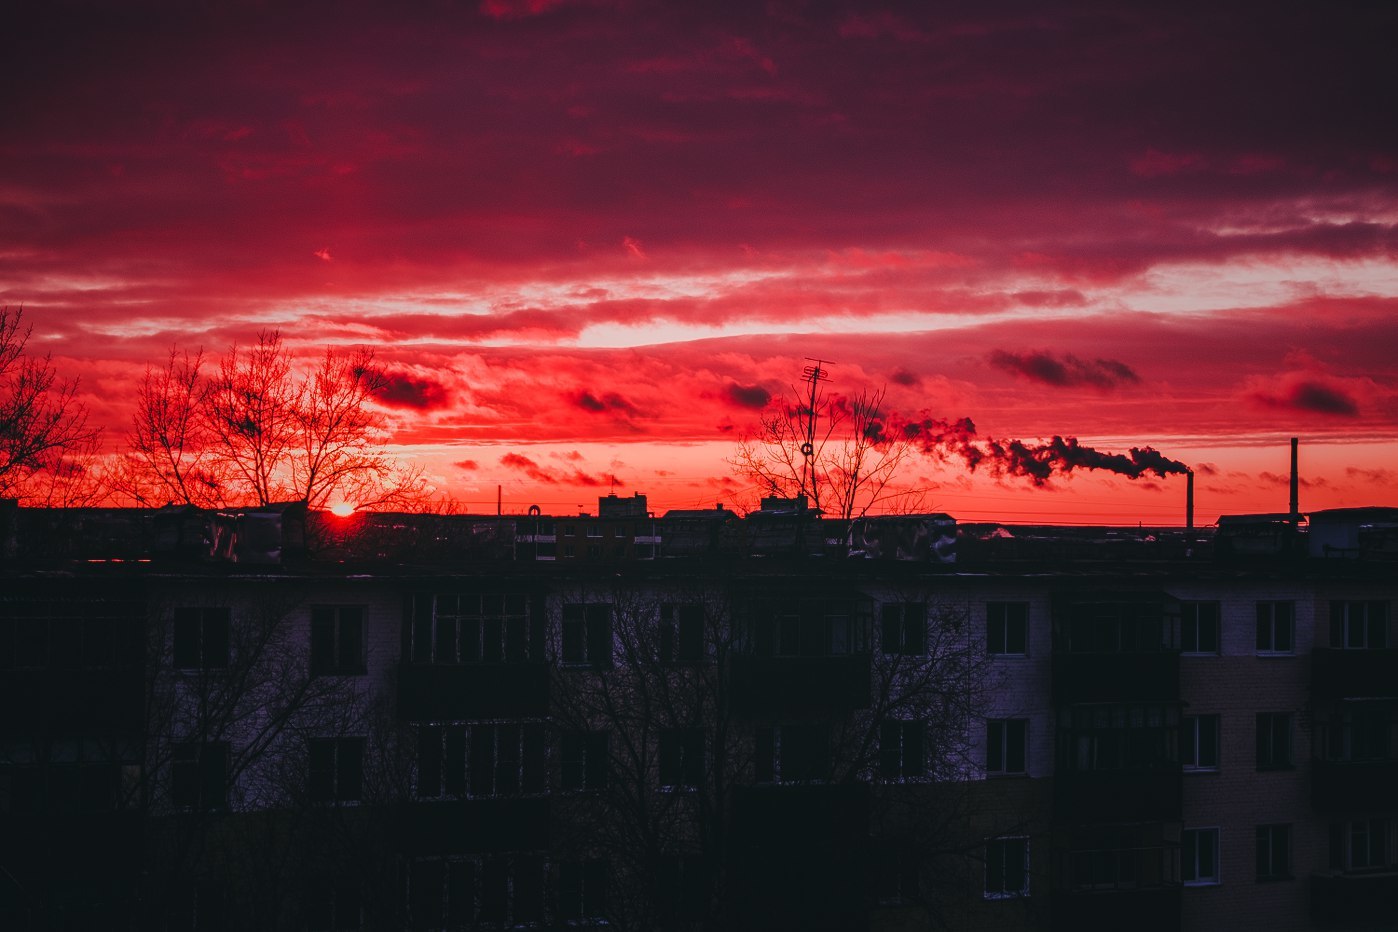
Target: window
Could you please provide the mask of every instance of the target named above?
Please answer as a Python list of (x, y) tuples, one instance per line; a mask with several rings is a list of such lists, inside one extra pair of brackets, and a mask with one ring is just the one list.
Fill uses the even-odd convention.
[(563, 605), (562, 628), (562, 661), (567, 664), (588, 665), (597, 668), (610, 668), (612, 659), (611, 616), (611, 606), (604, 603), (574, 603)]
[(988, 899), (995, 899), (1029, 895), (1028, 839), (1023, 837), (993, 839), (987, 843), (985, 856), (986, 874), (984, 895)]
[(1318, 723), (1326, 760), (1347, 762), (1390, 759), (1390, 737), (1394, 727), (1387, 712), (1380, 709), (1360, 710), (1332, 714), (1327, 720)]
[(1064, 771), (1159, 770), (1177, 767), (1179, 762), (1178, 747), (1179, 714), (1177, 705), (1162, 703), (1121, 703), (1084, 705), (1060, 709), (1058, 715), (1057, 765)]
[(1396, 820), (1389, 818), (1370, 818), (1332, 823), (1330, 837), (1330, 865), (1332, 869), (1344, 871), (1374, 871), (1391, 869), (1398, 865), (1398, 858), (1395, 854), (1395, 839), (1394, 835)]
[(986, 769), (988, 775), (1026, 774), (1027, 752), (1027, 720), (1023, 719), (987, 720)]
[(1003, 655), (1027, 655), (1028, 602), (988, 602), (987, 607), (987, 649), (990, 654)]
[(420, 727), (418, 735), (418, 795), (422, 798), (460, 797), (500, 797), (543, 793), (546, 789), (545, 731), (541, 722), (433, 725)]
[(1184, 654), (1208, 654), (1215, 655), (1220, 652), (1220, 603), (1216, 601), (1187, 601), (1181, 603), (1181, 649)]
[(200, 810), (223, 809), (227, 804), (228, 745), (224, 742), (180, 743), (172, 748), (171, 801), (175, 807)]
[(603, 537), (603, 531), (601, 526), (593, 523), (588, 523), (585, 532), (587, 538), (591, 538), (595, 539)]
[(229, 611), (226, 607), (210, 608), (183, 607), (175, 610), (173, 645), (173, 658), (175, 667), (182, 669), (201, 669), (206, 670), (227, 668), (229, 661)]
[(311, 622), (311, 671), (313, 675), (341, 674), (342, 675), (365, 674), (364, 607), (355, 605), (318, 605), (312, 607)]
[(760, 727), (755, 730), (755, 780), (760, 783), (785, 782), (818, 782), (830, 779), (830, 738), (828, 725), (822, 722), (783, 723), (772, 727)]
[(1256, 719), (1257, 723), (1256, 744), (1256, 762), (1258, 770), (1279, 769), (1288, 769), (1293, 765), (1292, 742), (1292, 714), (1284, 713), (1258, 713)]
[(347, 932), (360, 929), (362, 921), (362, 909), (360, 889), (356, 883), (343, 880), (322, 880), (312, 882), (308, 887), (305, 907), (308, 932)]
[(1185, 716), (1182, 721), (1181, 742), (1181, 755), (1183, 768), (1188, 771), (1206, 771), (1217, 770), (1219, 766), (1219, 749), (1220, 715)]
[(1289, 601), (1261, 601), (1257, 603), (1256, 650), (1258, 654), (1290, 654), (1294, 652), (1294, 603)]
[(699, 728), (664, 729), (659, 735), (659, 778), (662, 788), (673, 789), (696, 789), (704, 778), (704, 731)]
[(348, 802), (361, 800), (363, 779), (362, 770), (365, 742), (363, 738), (312, 738), (309, 743), (309, 797), (314, 802)]
[(1256, 832), (1256, 880), (1261, 881), (1287, 879), (1291, 878), (1291, 825), (1287, 824), (1257, 825)]
[(708, 914), (709, 886), (709, 874), (702, 856), (687, 854), (661, 855), (658, 865), (659, 896), (661, 913), (664, 918), (673, 919), (700, 920)]
[(1181, 835), (1181, 880), (1188, 885), (1206, 885), (1219, 883), (1219, 828), (1214, 828), (1184, 829)]
[(408, 928), (415, 930), (430, 930), (472, 928), (482, 924), (513, 925), (542, 922), (543, 918), (544, 866), (542, 856), (529, 854), (479, 858), (418, 859), (411, 862), (408, 874)]
[(606, 908), (607, 866), (603, 859), (590, 859), (581, 861), (562, 861), (558, 867), (558, 918), (567, 921), (600, 921), (605, 918)]
[(881, 645), (884, 653), (920, 656), (927, 653), (927, 616), (925, 603), (890, 603), (882, 605), (881, 624)]
[(1330, 606), (1330, 644), (1331, 648), (1354, 649), (1380, 649), (1388, 647), (1388, 603), (1381, 601), (1331, 601)]
[(909, 721), (885, 719), (880, 724), (880, 778), (892, 780), (922, 777), (926, 775), (927, 767), (925, 748), (926, 724), (922, 721)]
[(906, 839), (877, 839), (875, 843), (873, 864), (875, 896), (881, 904), (895, 904), (915, 901), (918, 897), (920, 888), (919, 877), (919, 864), (915, 845)]
[(565, 732), (561, 737), (561, 788), (568, 791), (593, 791), (605, 788), (609, 769), (609, 734), (603, 731), (587, 732)]
[(412, 655), (414, 662), (442, 664), (520, 662), (542, 659), (542, 626), (531, 619), (528, 598), (524, 593), (447, 593), (415, 595), (413, 603)]
[(702, 659), (703, 649), (704, 608), (699, 604), (667, 604), (660, 605), (659, 655), (662, 663), (693, 663)]

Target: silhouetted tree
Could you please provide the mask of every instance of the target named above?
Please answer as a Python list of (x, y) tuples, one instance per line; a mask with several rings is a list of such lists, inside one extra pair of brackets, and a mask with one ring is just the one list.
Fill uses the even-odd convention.
[(318, 509), (341, 499), (360, 507), (409, 507), (425, 498), (425, 484), (417, 473), (400, 465), (380, 446), (385, 423), (371, 402), (382, 377), (368, 348), (340, 354), (329, 348), (309, 376), (299, 376), (279, 331), (262, 331), (252, 347), (231, 347), (211, 376), (204, 375), (202, 350), (194, 355), (172, 351), (164, 367), (148, 369), (142, 383), (127, 450), (115, 469), (112, 482), (118, 493), (144, 504), (182, 503), (204, 507), (266, 505), (279, 501), (300, 501)]
[(59, 380), (49, 355), (35, 356), (25, 352), (33, 326), (25, 326), (22, 309), (0, 308), (0, 496), (14, 496), (26, 501), (35, 498), (29, 482), (40, 477), (38, 504), (71, 504), (64, 490), (86, 474), (84, 468), (67, 457), (92, 448), (98, 432), (87, 425), (85, 408), (76, 399), (77, 380)]
[(793, 388), (790, 398), (774, 400), (762, 415), (756, 433), (740, 438), (735, 456), (729, 461), (736, 473), (765, 495), (789, 498), (805, 495), (810, 506), (830, 517), (848, 520), (873, 512), (909, 512), (921, 506), (922, 490), (909, 485), (906, 469), (918, 448), (910, 436), (886, 429), (885, 389), (858, 392), (852, 396), (829, 396), (817, 385), (814, 395)]

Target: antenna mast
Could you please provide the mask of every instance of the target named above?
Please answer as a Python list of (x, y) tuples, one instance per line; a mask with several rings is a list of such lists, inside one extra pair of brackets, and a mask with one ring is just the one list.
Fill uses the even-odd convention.
[(817, 406), (819, 382), (829, 380), (828, 371), (822, 368), (823, 360), (807, 357), (814, 365), (804, 367), (802, 379), (809, 384), (808, 403), (803, 413), (805, 420), (804, 439), (800, 448), (804, 460), (802, 469), (801, 486), (801, 494), (808, 497), (812, 505), (816, 504), (814, 459), (815, 455), (815, 439), (818, 419)]

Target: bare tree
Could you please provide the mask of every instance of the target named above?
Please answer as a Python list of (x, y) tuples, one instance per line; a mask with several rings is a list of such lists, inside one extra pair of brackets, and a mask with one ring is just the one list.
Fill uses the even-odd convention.
[(426, 498), (426, 486), (419, 473), (397, 463), (382, 447), (384, 419), (371, 402), (383, 379), (368, 348), (341, 354), (328, 348), (313, 372), (301, 378), (279, 331), (263, 331), (252, 347), (231, 347), (210, 377), (203, 374), (204, 356), (173, 350), (163, 367), (147, 369), (126, 450), (109, 480), (118, 494), (142, 504), (182, 503), (203, 507), (267, 505), (277, 501), (299, 501), (319, 509), (342, 499), (362, 508), (410, 507)]
[(206, 507), (219, 506), (228, 490), (222, 462), (213, 455), (212, 444), (213, 436), (204, 409), (209, 387), (203, 373), (204, 356), (201, 348), (192, 354), (172, 348), (163, 368), (148, 367), (141, 382), (132, 429), (127, 438), (127, 450), (117, 460), (109, 481), (115, 491), (143, 505), (182, 504)]
[(32, 327), (24, 324), (22, 309), (0, 308), (0, 495), (31, 498), (28, 482), (38, 473), (47, 473), (45, 500), (53, 500), (57, 491), (53, 484), (65, 485), (77, 475), (73, 463), (64, 458), (94, 444), (98, 432), (87, 425), (85, 408), (76, 400), (77, 380), (59, 380), (49, 355), (36, 356), (25, 353)]
[(789, 399), (775, 400), (762, 417), (756, 433), (742, 438), (730, 463), (737, 473), (766, 495), (793, 498), (804, 494), (810, 506), (830, 517), (848, 520), (873, 512), (908, 512), (920, 507), (924, 492), (908, 484), (906, 469), (917, 449), (912, 437), (889, 427), (885, 406), (886, 389), (859, 392), (852, 396), (828, 396), (815, 379), (804, 397), (795, 387)]

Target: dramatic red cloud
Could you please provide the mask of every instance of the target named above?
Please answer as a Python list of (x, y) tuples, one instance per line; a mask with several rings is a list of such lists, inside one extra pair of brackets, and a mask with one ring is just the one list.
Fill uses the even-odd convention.
[(825, 360), (838, 393), (885, 387), (889, 421), (976, 425), (978, 442), (1001, 443), (1001, 471), (933, 457), (910, 470), (933, 504), (970, 519), (1179, 520), (1177, 480), (1064, 470), (1072, 441), (1134, 470), (1133, 449), (1194, 465), (1202, 508), (1275, 511), (1276, 450), (1303, 435), (1315, 504), (1396, 504), (1388, 464), (1398, 450), (1398, 143), (1391, 43), (1398, 13), (1382, 5), (1149, 8), (1102, 1), (951, 9), (915, 2), (690, 6), (642, 0), (489, 0), (395, 8), (315, 2), (288, 7), (145, 2), (110, 8), (59, 1), (12, 18), (0, 160), (0, 304), (25, 307), (38, 347), (74, 377), (109, 450), (119, 449), (141, 372), (175, 345), (216, 355), (273, 327), (308, 364), (328, 346), (372, 346), (386, 379), (377, 396), (395, 451), (421, 465), (444, 497), (494, 506), (497, 485), (512, 503), (576, 509), (614, 481), (650, 495), (653, 508), (753, 502), (724, 459), (767, 404), (787, 400), (810, 356)]

